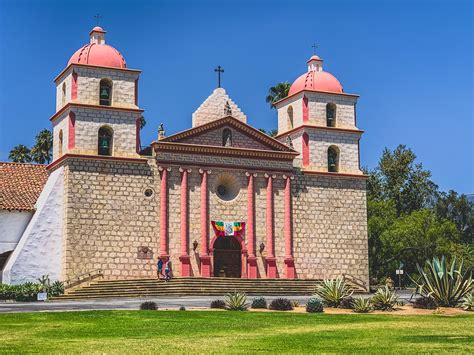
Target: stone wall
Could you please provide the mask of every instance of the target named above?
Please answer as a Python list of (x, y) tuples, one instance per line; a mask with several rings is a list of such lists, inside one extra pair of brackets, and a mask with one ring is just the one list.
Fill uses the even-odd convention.
[[(155, 259), (139, 259), (137, 256), (139, 247), (151, 247), (154, 257), (157, 257), (159, 242), (159, 196), (156, 184), (159, 184), (158, 173), (152, 159), (147, 163), (124, 163), (120, 162), (76, 159), (69, 159), (65, 168), (66, 190), (66, 212), (65, 216), (66, 253), (64, 264), (66, 278), (71, 277), (99, 269), (103, 270), (105, 278), (153, 277), (155, 270)], [(149, 198), (144, 195), (145, 188), (151, 188), (155, 193)]]
[(339, 152), (339, 172), (344, 173), (360, 174), (362, 173), (359, 167), (359, 152), (358, 141), (361, 135), (347, 132), (336, 131), (306, 128), (305, 130), (309, 136), (309, 153), (310, 165), (308, 169), (328, 172), (328, 158), (327, 154), (329, 146), (334, 146), (338, 148)]
[[(227, 116), (231, 116), (241, 121), (246, 123), (247, 119), (246, 115), (242, 112), (235, 102), (228, 96), (223, 88), (216, 88), (213, 92), (199, 107), (192, 115), (192, 126), (195, 127)], [(232, 111), (232, 114), (226, 113), (225, 108), (227, 101)]]
[(63, 134), (62, 155), (68, 153), (68, 148), (69, 126), (69, 110), (61, 114), (60, 117), (56, 118), (53, 123), (53, 161), (60, 157), (60, 143), (59, 134), (62, 129)]
[(216, 146), (223, 146), (223, 131), (227, 128), (231, 130), (232, 138), (232, 147), (239, 148), (253, 149), (264, 150), (275, 150), (266, 145), (230, 126), (227, 125), (186, 139), (181, 140), (180, 143), (194, 144)]
[(302, 278), (331, 278), (344, 273), (359, 278), (368, 283), (368, 250), (366, 196), (366, 183), (364, 179), (354, 179), (318, 176), (305, 174), (297, 176), (293, 183), (293, 210), (294, 252), (297, 277)]
[(71, 153), (98, 155), (98, 131), (103, 126), (107, 126), (113, 129), (113, 134), (112, 155), (122, 157), (137, 157), (136, 150), (136, 121), (140, 114), (136, 112), (116, 111), (106, 109), (102, 110), (94, 108), (74, 108), (73, 110), (76, 116), (75, 131), (76, 136), (75, 141), (75, 147)]
[[(71, 101), (71, 97), (72, 77), (72, 70), (69, 70), (67, 74), (63, 75), (61, 79), (56, 84), (56, 112), (60, 110), (64, 105)], [(63, 84), (65, 85), (66, 91), (66, 95), (63, 94)]]
[(110, 80), (113, 82), (112, 89), (112, 106), (126, 108), (138, 108), (135, 104), (135, 81), (139, 76), (138, 72), (131, 71), (97, 68), (93, 68), (77, 66), (73, 70), (78, 74), (77, 89), (77, 99), (75, 102), (84, 104), (99, 105), (99, 86), (101, 80), (105, 78)]
[(326, 107), (328, 103), (334, 103), (336, 106), (336, 127), (341, 128), (356, 129), (355, 120), (355, 104), (357, 100), (357, 97), (341, 95), (335, 95), (323, 93), (307, 92), (306, 95), (308, 98), (309, 120), (309, 124), (321, 126), (327, 126), (326, 113)]
[(289, 119), (288, 110), (291, 105), (293, 113), (293, 128), (297, 127), (303, 125), (303, 93), (295, 95), (286, 102), (277, 106), (278, 124), (278, 134), (281, 134), (291, 129), (292, 127), (288, 124)]

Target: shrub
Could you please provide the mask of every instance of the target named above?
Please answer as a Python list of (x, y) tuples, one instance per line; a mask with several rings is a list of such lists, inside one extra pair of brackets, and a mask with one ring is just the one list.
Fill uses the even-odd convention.
[(358, 313), (368, 313), (372, 311), (373, 310), (372, 303), (370, 298), (355, 298), (354, 300), (353, 298), (352, 306), (353, 312)]
[(311, 313), (323, 312), (323, 305), (322, 301), (317, 298), (310, 298), (306, 304), (306, 312)]
[(349, 297), (354, 293), (350, 286), (346, 284), (345, 280), (341, 277), (338, 277), (334, 280), (324, 280), (322, 285), (319, 286), (316, 290), (316, 295), (323, 299), (324, 304), (329, 307), (339, 307), (343, 299)]
[(51, 285), (48, 293), (49, 293), (50, 296), (55, 297), (59, 296), (63, 294), (64, 294), (64, 285), (62, 282), (58, 281), (54, 281)]
[(225, 309), (225, 302), (222, 300), (213, 300), (210, 305), (210, 308), (217, 309)]
[(35, 301), (37, 298), (37, 293), (38, 293), (42, 290), (42, 286), (39, 284), (35, 284), (31, 282), (26, 282), (26, 283), (19, 285), (13, 287), (17, 290), (15, 290), (15, 300), (23, 302)]
[(343, 299), (342, 300), (339, 307), (345, 309), (351, 309), (353, 308), (353, 304), (354, 298), (350, 296)]
[(467, 294), (463, 299), (461, 303), (461, 306), (464, 310), (469, 311), (474, 311), (474, 296), (471, 292), (470, 294)]
[(245, 293), (243, 292), (234, 292), (232, 293), (228, 293), (225, 297), (224, 301), (225, 303), (225, 307), (227, 310), (238, 311), (244, 311), (248, 309), (249, 305), (247, 302), (247, 297)]
[(158, 308), (156, 303), (152, 301), (147, 301), (140, 304), (140, 310), (157, 310)]
[(293, 310), (293, 308), (292, 304), (290, 300), (285, 298), (275, 298), (270, 304), (269, 309), (273, 310), (277, 310), (284, 311)]
[(396, 295), (395, 291), (390, 289), (386, 286), (379, 288), (375, 294), (372, 299), (372, 304), (375, 310), (392, 311), (397, 304), (398, 300), (398, 296)]
[(414, 309), (415, 308), (426, 309), (436, 309), (437, 307), (437, 305), (433, 298), (429, 297), (418, 297), (413, 304)]
[(468, 272), (463, 272), (463, 261), (457, 267), (455, 257), (449, 267), (444, 256), (440, 259), (435, 256), (432, 261), (426, 261), (426, 268), (424, 269), (417, 264), (417, 268), (420, 275), (419, 279), (415, 280), (410, 277), (417, 287), (416, 292), (425, 297), (432, 297), (439, 306), (452, 307), (457, 306), (464, 297), (472, 292), (474, 285), (474, 281), (472, 278), (472, 271)]
[(300, 306), (300, 302), (297, 300), (291, 300), (291, 303), (294, 308), (297, 307), (299, 307)]
[(183, 306), (182, 306), (178, 309), (181, 311), (186, 311), (186, 308)]
[(265, 298), (263, 297), (256, 297), (252, 302), (251, 308), (258, 309), (266, 309), (267, 307), (267, 303)]

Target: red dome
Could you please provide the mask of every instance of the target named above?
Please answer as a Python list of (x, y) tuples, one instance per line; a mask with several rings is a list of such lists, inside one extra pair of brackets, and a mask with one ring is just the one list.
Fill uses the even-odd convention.
[(321, 71), (310, 71), (297, 78), (291, 86), (289, 91), (288, 96), (290, 96), (304, 90), (319, 91), (339, 93), (343, 93), (343, 89), (339, 81), (331, 74), (327, 72)]
[(84, 46), (75, 52), (69, 60), (68, 65), (73, 63), (76, 64), (84, 64), (102, 66), (112, 67), (119, 68), (127, 68), (126, 62), (120, 52), (113, 47), (105, 44), (98, 44), (92, 43)]

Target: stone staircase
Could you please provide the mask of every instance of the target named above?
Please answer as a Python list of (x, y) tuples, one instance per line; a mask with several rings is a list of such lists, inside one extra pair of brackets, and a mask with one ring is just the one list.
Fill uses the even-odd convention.
[(238, 291), (245, 292), (249, 295), (261, 296), (282, 295), (294, 296), (299, 295), (311, 295), (321, 280), (281, 279), (243, 279), (221, 278), (204, 278), (195, 277), (191, 278), (175, 278), (168, 282), (160, 280), (152, 279), (114, 280), (105, 280), (93, 281), (89, 285), (67, 291), (65, 295), (54, 298), (61, 300), (127, 297), (194, 296), (223, 296), (226, 292)]

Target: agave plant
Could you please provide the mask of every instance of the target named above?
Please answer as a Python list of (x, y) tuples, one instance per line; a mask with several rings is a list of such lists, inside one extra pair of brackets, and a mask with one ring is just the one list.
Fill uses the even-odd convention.
[(464, 310), (469, 311), (474, 311), (474, 295), (471, 293), (469, 293), (462, 299), (461, 306)]
[(226, 295), (224, 300), (226, 309), (228, 310), (239, 311), (244, 311), (248, 309), (249, 308), (249, 304), (247, 302), (247, 295), (243, 292), (232, 292), (234, 293), (229, 293)]
[(354, 298), (352, 302), (352, 306), (353, 312), (358, 313), (368, 313), (372, 311), (373, 310), (372, 303), (370, 298)]
[(474, 288), (474, 281), (472, 278), (472, 271), (468, 272), (463, 272), (463, 262), (461, 261), (457, 267), (455, 257), (449, 267), (444, 256), (440, 259), (435, 256), (432, 261), (426, 261), (426, 270), (417, 264), (417, 268), (420, 275), (418, 280), (411, 278), (416, 285), (416, 293), (426, 297), (432, 297), (439, 306), (453, 307), (457, 306), (464, 297), (472, 292)]
[(398, 297), (395, 292), (396, 291), (391, 290), (387, 285), (383, 287), (378, 289), (372, 299), (372, 303), (375, 309), (380, 310), (386, 311), (390, 311), (394, 309), (398, 302)]
[(342, 277), (338, 277), (334, 280), (324, 280), (322, 285), (319, 286), (316, 290), (316, 295), (323, 299), (325, 305), (329, 307), (338, 307), (341, 303), (343, 299), (349, 297), (353, 294), (353, 290), (345, 281)]

